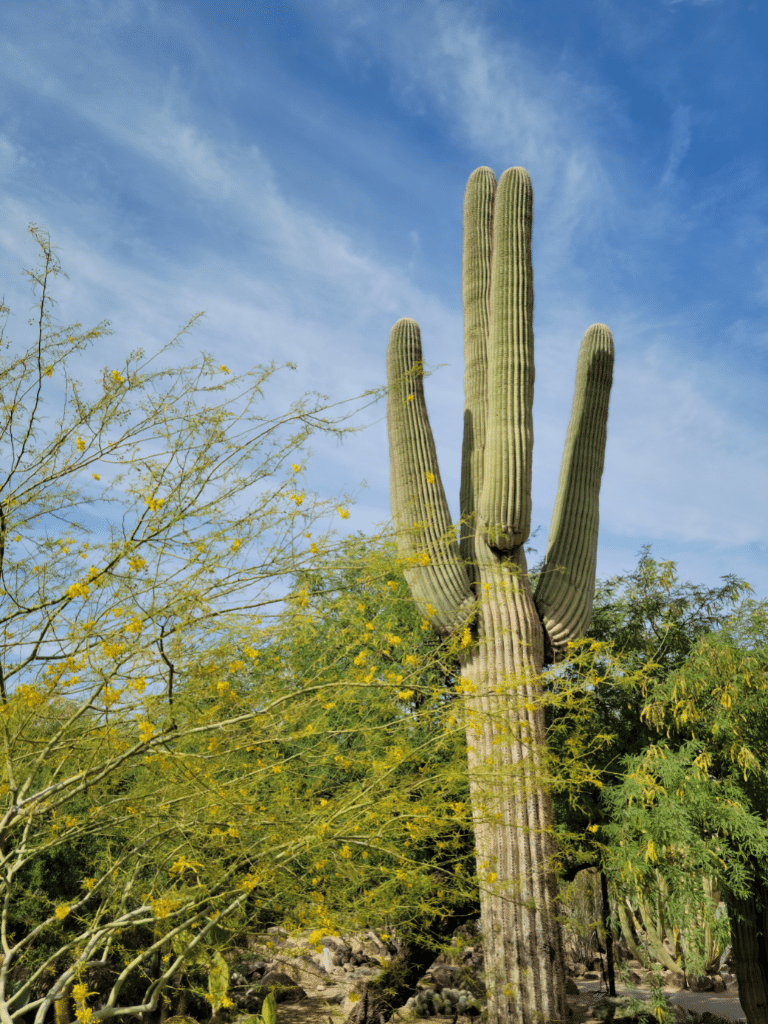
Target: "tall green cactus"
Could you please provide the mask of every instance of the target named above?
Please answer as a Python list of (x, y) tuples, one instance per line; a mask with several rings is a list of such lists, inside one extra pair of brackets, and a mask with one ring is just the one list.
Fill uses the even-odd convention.
[[(468, 760), (481, 899), (490, 1024), (566, 1020), (565, 972), (553, 856), (551, 796), (539, 781), (544, 741), (544, 709), (535, 700), (542, 692), (540, 675), (590, 623), (594, 593), (599, 491), (603, 465), (613, 358), (612, 333), (599, 323), (585, 333), (578, 358), (575, 395), (543, 572), (532, 595), (523, 546), (530, 532), (533, 385), (532, 186), (524, 168), (508, 168), (498, 183), (489, 167), (477, 168), (469, 178), (464, 201), (463, 291), (465, 326), (465, 399), (460, 502), (462, 523), (457, 544), (440, 475), (423, 393), (420, 330), (414, 319), (400, 319), (392, 329), (387, 357), (389, 384), (388, 423), (391, 469), (391, 502), (400, 555), (415, 604), (442, 636), (461, 629), (465, 642), (462, 671), (466, 691)], [(488, 799), (484, 775), (495, 790)]]

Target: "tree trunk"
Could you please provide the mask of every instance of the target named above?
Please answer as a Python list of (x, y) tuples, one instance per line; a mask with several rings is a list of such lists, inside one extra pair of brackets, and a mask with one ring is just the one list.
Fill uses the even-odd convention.
[(607, 879), (605, 872), (601, 869), (600, 876), (602, 903), (602, 918), (605, 935), (607, 970), (607, 977), (609, 994), (612, 998), (616, 996), (614, 965), (613, 942), (613, 937), (609, 922), (610, 909), (608, 892)]
[(477, 641), (462, 666), (462, 674), (475, 688), (466, 700), (469, 777), (473, 813), (485, 954), (485, 982), (488, 994), (488, 1024), (540, 1024), (566, 1020), (565, 970), (558, 891), (553, 861), (554, 841), (546, 830), (554, 825), (551, 792), (539, 782), (545, 736), (544, 708), (532, 705), (542, 694), (543, 630), (530, 590), (522, 546), (504, 557), (478, 542), (477, 548), (486, 550), (485, 564), (479, 564)]
[(731, 929), (731, 940), (739, 989), (739, 999), (749, 1024), (768, 1024), (768, 877), (764, 866), (759, 864), (752, 856), (749, 863), (754, 873), (751, 896), (747, 899), (738, 899), (723, 886), (723, 896), (728, 910)]
[(478, 905), (474, 901), (445, 917), (436, 919), (417, 936), (404, 934), (396, 955), (376, 978), (366, 983), (360, 998), (346, 1019), (345, 1024), (387, 1024), (396, 1009), (402, 1006), (414, 993), (418, 982), (437, 958), (433, 943), (444, 940), (453, 935), (457, 928), (471, 920), (478, 918)]

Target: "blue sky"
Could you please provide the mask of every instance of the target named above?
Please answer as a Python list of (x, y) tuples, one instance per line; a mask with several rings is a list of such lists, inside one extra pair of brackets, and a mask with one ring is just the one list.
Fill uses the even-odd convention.
[[(208, 313), (174, 359), (187, 362), (203, 348), (237, 372), (272, 359), (298, 363), (266, 396), (275, 412), (311, 388), (340, 401), (382, 384), (389, 330), (404, 315), (419, 321), (427, 363), (444, 364), (426, 383), (428, 406), (452, 514), (458, 517), (463, 381), (461, 282), (462, 204), (467, 177), (477, 166), (526, 166), (534, 187), (533, 245), (536, 355), (532, 528), (541, 525), (531, 565), (545, 550), (582, 333), (595, 321), (610, 325), (616, 352), (600, 510), (597, 579), (635, 570), (641, 546), (677, 563), (679, 580), (714, 587), (729, 572), (753, 584), (756, 599), (768, 598), (768, 419), (768, 219), (766, 9), (758, 0), (319, 0), (279, 3), (183, 0), (10, 0), (0, 10), (0, 290), (12, 312), (5, 335), (20, 345), (31, 343), (29, 283), (20, 271), (38, 262), (29, 222), (48, 230), (69, 279), (55, 282), (58, 322), (113, 322), (108, 344), (92, 350), (79, 377), (85, 385), (140, 345), (153, 354), (199, 309)], [(361, 420), (372, 425), (343, 444), (319, 437), (304, 480), (324, 498), (348, 490), (357, 498), (344, 529), (370, 532), (390, 515), (384, 402)]]

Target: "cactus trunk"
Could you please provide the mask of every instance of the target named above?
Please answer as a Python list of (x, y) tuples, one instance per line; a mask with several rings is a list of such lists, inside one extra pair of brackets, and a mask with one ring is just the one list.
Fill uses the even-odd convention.
[[(567, 1012), (563, 949), (556, 881), (551, 861), (553, 812), (550, 794), (537, 783), (544, 729), (540, 710), (525, 710), (541, 692), (540, 676), (543, 657), (543, 632), (525, 571), (525, 557), (521, 547), (514, 561), (479, 565), (480, 610), (477, 642), (462, 664), (462, 675), (475, 691), (466, 697), (468, 761), (484, 941), (489, 1022), (532, 1021), (563, 1021)], [(496, 693), (499, 681), (518, 679), (516, 699), (510, 703), (509, 693)], [(510, 766), (515, 766), (514, 780), (510, 776)]]
[(415, 320), (402, 319), (393, 326), (387, 355), (391, 498), (399, 552), (414, 602), (440, 635), (462, 634), (468, 761), (485, 950), (488, 1024), (540, 1024), (566, 1020), (565, 973), (555, 872), (551, 797), (543, 783), (545, 729), (541, 675), (543, 667), (562, 656), (568, 641), (582, 635), (591, 620), (598, 524), (597, 506), (603, 463), (614, 347), (609, 329), (597, 323), (584, 334), (577, 362), (576, 387), (544, 567), (534, 595), (529, 584), (524, 549), (530, 531), (533, 383), (532, 187), (524, 168), (508, 168), (497, 183), (492, 170), (482, 166), (469, 177), (464, 204), (463, 292), (465, 321), (465, 394), (460, 539), (457, 543), (441, 479), (424, 397), (420, 330)]

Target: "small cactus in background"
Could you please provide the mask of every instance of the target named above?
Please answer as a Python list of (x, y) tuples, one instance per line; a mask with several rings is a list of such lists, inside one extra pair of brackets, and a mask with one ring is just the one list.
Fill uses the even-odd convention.
[[(532, 186), (526, 170), (518, 167), (506, 170), (497, 184), (492, 169), (481, 166), (468, 178), (464, 205), (463, 289), (465, 334), (465, 398), (460, 499), (461, 533), (457, 543), (441, 479), (424, 397), (420, 329), (414, 319), (400, 319), (392, 328), (387, 356), (391, 503), (399, 553), (414, 602), (438, 633), (462, 635), (462, 674), (466, 696), (468, 757), (484, 937), (489, 1024), (566, 1020), (565, 972), (555, 876), (552, 867), (552, 798), (537, 779), (544, 739), (544, 709), (535, 702), (542, 692), (541, 669), (562, 657), (568, 641), (582, 635), (592, 620), (600, 490), (614, 353), (611, 331), (597, 323), (584, 334), (578, 358), (575, 393), (544, 566), (534, 595), (528, 579), (524, 545), (530, 533), (533, 384)], [(488, 799), (488, 787), (480, 783), (489, 777), (496, 790)], [(517, 695), (513, 704), (505, 687)]]
[(420, 990), (416, 995), (409, 998), (406, 1004), (406, 1010), (414, 1012), (417, 1017), (424, 1017), (438, 1015), (455, 1016), (459, 1015), (476, 1016), (481, 1015), (481, 1008), (478, 1001), (469, 990), (464, 990), (445, 988), (438, 992), (432, 987)]

